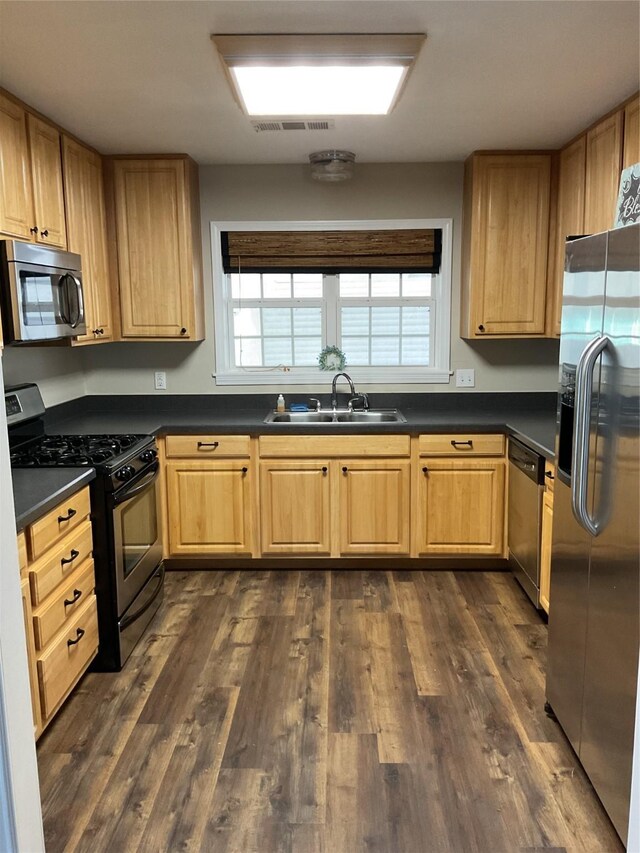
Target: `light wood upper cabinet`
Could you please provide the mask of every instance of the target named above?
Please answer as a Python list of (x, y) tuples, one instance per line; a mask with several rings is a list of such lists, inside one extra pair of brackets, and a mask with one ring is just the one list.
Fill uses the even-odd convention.
[(586, 157), (586, 136), (582, 136), (561, 151), (559, 157), (559, 171), (557, 197), (556, 238), (555, 242), (556, 254), (553, 279), (549, 283), (549, 336), (560, 336), (566, 237), (582, 235), (584, 231), (584, 208)]
[(470, 156), (465, 165), (465, 186), (463, 240), (463, 277), (462, 338), (541, 336), (545, 333), (545, 315), (551, 168), (551, 156), (546, 154), (477, 154)]
[(112, 339), (112, 328), (109, 271), (108, 267), (106, 219), (101, 156), (68, 137), (63, 136), (64, 180), (66, 204), (68, 249), (81, 255), (87, 334), (78, 338), (77, 343), (90, 343), (106, 341)]
[(34, 227), (30, 167), (27, 136), (26, 111), (17, 104), (0, 94), (0, 232), (21, 239), (30, 240), (32, 236), (31, 228)]
[(113, 168), (121, 324), (123, 338), (164, 338), (199, 340), (203, 337), (202, 279), (197, 176), (197, 167), (189, 158), (113, 160)]
[(230, 460), (225, 462), (171, 461), (166, 465), (167, 504), (170, 554), (175, 555), (222, 554), (252, 554), (253, 536), (250, 464), (248, 460)]
[(588, 235), (611, 229), (614, 223), (622, 159), (623, 111), (620, 110), (599, 123), (586, 133), (586, 172), (584, 230)]
[(624, 114), (624, 127), (623, 156), (622, 169), (640, 162), (640, 96), (634, 99), (625, 107)]
[(504, 480), (505, 468), (503, 460), (474, 458), (428, 458), (421, 458), (416, 475), (418, 479), (417, 534), (417, 550), (419, 554), (465, 554), (502, 556), (504, 537)]
[(374, 461), (341, 459), (338, 463), (340, 467), (340, 553), (344, 555), (369, 554), (408, 554), (410, 549), (410, 462), (401, 460), (386, 460)]
[(262, 553), (266, 555), (273, 554), (310, 554), (329, 555), (331, 550), (331, 517), (330, 472), (332, 463), (328, 460), (306, 461), (263, 461), (260, 465), (260, 506)]
[(61, 153), (61, 138), (57, 129), (29, 113), (27, 119), (31, 160), (31, 170), (35, 219), (37, 228), (36, 241), (43, 244), (66, 249), (67, 245), (66, 232)]

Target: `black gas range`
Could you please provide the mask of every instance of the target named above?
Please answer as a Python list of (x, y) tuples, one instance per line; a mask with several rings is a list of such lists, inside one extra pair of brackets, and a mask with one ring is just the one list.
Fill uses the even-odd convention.
[(10, 458), (12, 468), (93, 467), (97, 477), (91, 484), (91, 509), (100, 645), (94, 668), (106, 671), (115, 671), (121, 668), (162, 601), (164, 578), (160, 524), (157, 449), (153, 436), (132, 434), (46, 435), (44, 424), (44, 405), (37, 385), (30, 384), (5, 389), (5, 405), (9, 429)]

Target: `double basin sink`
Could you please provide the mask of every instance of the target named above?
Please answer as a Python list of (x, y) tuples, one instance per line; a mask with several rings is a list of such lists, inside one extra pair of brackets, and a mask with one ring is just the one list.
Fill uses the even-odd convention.
[(338, 409), (334, 411), (304, 412), (281, 412), (271, 411), (264, 420), (264, 423), (299, 425), (310, 425), (314, 424), (321, 425), (347, 425), (357, 423), (363, 424), (370, 423), (406, 423), (406, 419), (398, 409), (387, 409), (356, 411)]

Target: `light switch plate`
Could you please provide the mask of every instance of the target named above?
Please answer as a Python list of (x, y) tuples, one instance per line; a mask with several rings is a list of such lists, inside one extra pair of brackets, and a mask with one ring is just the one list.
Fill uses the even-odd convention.
[(475, 387), (475, 369), (456, 369), (456, 387)]
[(162, 371), (156, 371), (154, 375), (155, 379), (155, 390), (167, 390), (166, 376), (166, 372)]

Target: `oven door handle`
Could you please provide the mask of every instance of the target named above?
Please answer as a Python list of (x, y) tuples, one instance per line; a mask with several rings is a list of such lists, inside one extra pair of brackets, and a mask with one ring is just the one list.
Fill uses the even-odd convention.
[(125, 502), (134, 497), (143, 491), (157, 479), (159, 475), (159, 463), (156, 462), (153, 469), (150, 474), (146, 475), (142, 481), (132, 489), (128, 490), (123, 494), (114, 498), (114, 505), (116, 506)]
[(128, 615), (121, 621), (120, 626), (121, 631), (125, 629), (140, 617), (154, 602), (163, 586), (165, 574), (164, 564), (161, 563), (158, 572), (158, 584), (152, 595), (146, 603), (138, 610)]

